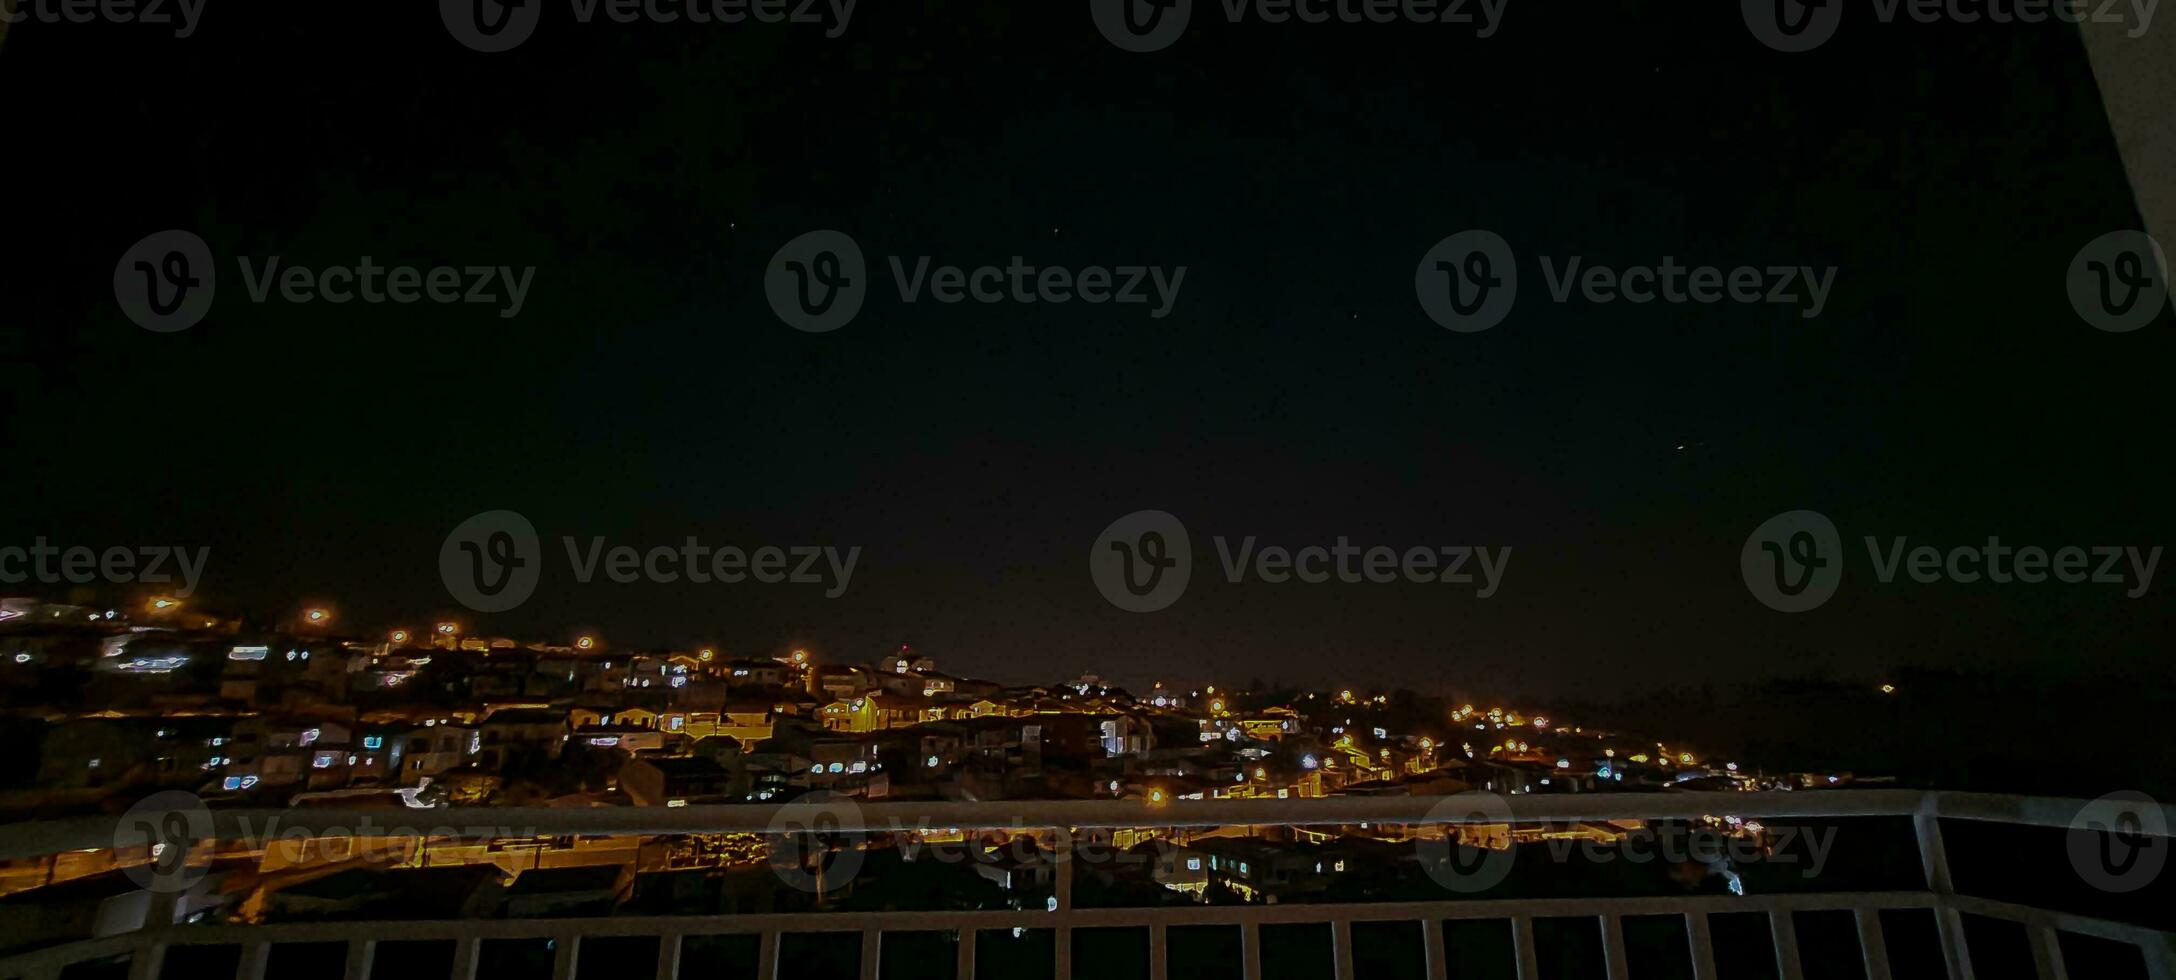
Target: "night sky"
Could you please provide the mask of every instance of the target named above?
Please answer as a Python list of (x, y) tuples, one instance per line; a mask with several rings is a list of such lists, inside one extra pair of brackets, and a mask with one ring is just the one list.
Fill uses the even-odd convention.
[[(189, 544), (213, 549), (200, 603), (273, 616), (322, 600), (358, 631), (452, 619), (507, 636), (768, 653), (798, 645), (853, 662), (912, 641), (957, 673), (1049, 682), (1091, 669), (1129, 684), (1275, 681), (1586, 697), (1821, 670), (1871, 679), (1901, 664), (2130, 669), (2164, 654), (2175, 624), (2161, 579), (2139, 600), (2109, 585), (1925, 585), (1874, 581), (1861, 539), (2089, 546), (2170, 544), (2170, 321), (2118, 335), (2082, 322), (2063, 294), (2063, 268), (2088, 239), (2139, 224), (2081, 47), (2070, 27), (1851, 25), (1820, 51), (1785, 56), (1757, 43), (1731, 3), (1516, 4), (1490, 39), (1462, 26), (1228, 24), (1211, 2), (1169, 51), (1128, 54), (1099, 35), (1082, 2), (863, 2), (840, 40), (808, 27), (578, 24), (555, 2), (527, 45), (488, 56), (455, 44), (429, 4), (211, 6), (193, 38), (145, 26), (18, 24), (0, 52), (9, 115), (0, 544)], [(536, 265), (527, 308), (247, 303), (234, 257), (276, 255), (290, 262)], [(1828, 308), (1550, 303), (1535, 255), (1601, 262), (1839, 266)], [(901, 304), (883, 262), (892, 254), (960, 264), (1187, 265), (1177, 307)], [(560, 536), (632, 545), (834, 545), (864, 549), (850, 588), (575, 583)], [(1224, 583), (1212, 536), (1282, 545), (1511, 546), (1503, 587)], [(788, 239), (824, 227), (854, 235), (882, 283), (850, 326), (808, 334), (779, 323), (763, 296), (764, 267)], [(1521, 255), (1519, 306), (1494, 330), (1456, 334), (1429, 321), (1413, 295), (1415, 262), (1439, 239), (1471, 227), (1498, 231)], [(440, 542), (469, 515), (504, 507), (531, 518), (550, 564), (533, 599), (496, 617), (460, 610), (438, 577)], [(117, 257), (145, 234), (193, 228), (219, 256), (220, 300), (202, 324), (164, 335), (125, 320), (110, 287)], [(1740, 580), (1739, 546), (1769, 516), (1806, 507), (1835, 520), (1851, 563), (1835, 600), (1808, 614), (1770, 612)], [(1112, 520), (1142, 508), (1170, 511), (1192, 532), (1196, 569), (1185, 598), (1156, 614), (1120, 612), (1089, 581), (1089, 547)]]

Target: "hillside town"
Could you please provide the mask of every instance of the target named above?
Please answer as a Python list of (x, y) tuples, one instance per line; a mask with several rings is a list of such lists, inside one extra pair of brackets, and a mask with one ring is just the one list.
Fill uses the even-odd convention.
[[(22, 752), (1, 798), (14, 819), (116, 812), (154, 792), (183, 791), (209, 808), (387, 808), (388, 820), (446, 807), (684, 807), (820, 800), (985, 802), (1059, 800), (1287, 800), (1336, 796), (1820, 788), (1849, 781), (1849, 774), (1758, 774), (1671, 744), (1568, 724), (1526, 710), (1354, 687), (1323, 691), (1161, 683), (1133, 692), (1091, 674), (1015, 685), (952, 674), (911, 644), (861, 662), (796, 647), (761, 655), (718, 649), (621, 649), (591, 634), (538, 643), (477, 634), (450, 620), (361, 637), (342, 633), (331, 609), (310, 606), (266, 629), (161, 595), (129, 609), (15, 599), (0, 600), (0, 678)], [(1041, 829), (981, 835), (924, 826), (854, 841), (855, 873), (812, 890), (781, 884), (778, 835), (727, 833), (640, 837), (504, 833), (495, 837), (239, 841), (194, 859), (228, 872), (198, 898), (200, 915), (255, 921), (365, 916), (536, 915), (633, 909), (709, 911), (876, 907), (933, 900), (943, 907), (1034, 908), (1052, 899), (1055, 840)], [(1500, 849), (1567, 841), (1619, 842), (1651, 828), (1632, 822), (1555, 825), (1137, 828), (1099, 831), (1064, 841), (1083, 862), (1075, 897), (1083, 903), (1282, 902), (1403, 894), (1427, 885), (1416, 839)], [(0, 866), (0, 893), (49, 904), (76, 890), (101, 903), (133, 890), (124, 872), (151, 856), (118, 848)], [(1758, 840), (1759, 824), (1717, 817), (1709, 831)], [(828, 844), (812, 866), (838, 857)]]

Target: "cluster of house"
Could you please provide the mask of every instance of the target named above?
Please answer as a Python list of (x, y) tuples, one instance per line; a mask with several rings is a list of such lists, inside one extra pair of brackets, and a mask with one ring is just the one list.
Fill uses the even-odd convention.
[(1619, 757), (1606, 738), (1496, 709), (1459, 708), (1446, 719), (1391, 719), (1385, 698), (1346, 691), (1269, 698), (1248, 692), (1163, 687), (1134, 694), (1088, 675), (1052, 685), (1011, 685), (950, 674), (907, 646), (867, 663), (822, 663), (802, 649), (767, 658), (732, 657), (715, 651), (615, 651), (587, 637), (560, 645), (465, 635), (453, 624), (370, 639), (339, 638), (300, 624), (255, 634), (226, 619), (151, 627), (84, 606), (66, 612), (0, 625), (0, 695), (19, 702), (64, 676), (82, 679), (79, 704), (18, 704), (41, 718), (35, 775), (5, 790), (9, 802), (54, 810), (138, 788), (179, 788), (266, 804), (371, 790), (430, 801), (666, 805), (777, 801), (815, 790), (874, 799), (1315, 797), (1336, 793), (1559, 792), (1736, 776), (1660, 750)]
[[(755, 659), (711, 651), (617, 651), (593, 641), (527, 645), (446, 628), (359, 641), (297, 627), (253, 633), (234, 620), (152, 628), (77, 606), (64, 615), (0, 621), (0, 696), (19, 709), (11, 731), (37, 747), (0, 794), (0, 810), (64, 812), (167, 788), (188, 788), (216, 804), (362, 807), (461, 804), (674, 806), (784, 801), (812, 791), (886, 800), (1301, 798), (1333, 795), (1576, 792), (1638, 787), (1747, 788), (1747, 777), (1669, 749), (1499, 709), (1401, 707), (1388, 696), (1345, 691), (1268, 693), (1155, 687), (1136, 694), (1088, 675), (1049, 685), (1009, 685), (950, 674), (908, 647), (863, 664), (822, 663), (804, 650)], [(760, 835), (713, 834), (663, 840), (517, 835), (485, 841), (401, 839), (361, 860), (351, 844), (249, 854), (258, 884), (204, 891), (180, 906), (248, 920), (405, 915), (556, 915), (596, 909), (721, 912), (785, 909), (813, 900), (780, 887)], [(1262, 827), (1115, 830), (1073, 841), (1078, 885), (1120, 901), (1314, 900), (1344, 884), (1414, 876), (1415, 833), (1500, 849), (1564, 836), (1619, 839), (1631, 826), (1600, 825), (1289, 829), (1266, 836)], [(950, 907), (1037, 907), (1050, 895), (1054, 843), (1031, 831), (991, 840), (940, 831), (897, 834), (858, 845), (862, 871), (819, 902), (899, 903), (902, 881), (945, 892)], [(0, 893), (113, 886), (96, 903), (127, 901), (120, 854), (61, 854), (19, 879), (0, 878)]]

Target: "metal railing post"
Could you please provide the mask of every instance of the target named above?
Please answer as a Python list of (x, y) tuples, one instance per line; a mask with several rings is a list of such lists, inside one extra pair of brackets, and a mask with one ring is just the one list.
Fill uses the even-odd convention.
[(1948, 980), (1975, 980), (1960, 913), (1954, 904), (1955, 891), (1940, 826), (1939, 793), (1928, 792), (1923, 795), (1913, 821), (1927, 887), (1936, 897), (1937, 904), (1934, 910)]
[(1773, 944), (1777, 961), (1777, 974), (1780, 980), (1803, 980), (1803, 967), (1795, 925), (1794, 913), (1788, 910), (1771, 912), (1769, 916)]
[(2026, 927), (2029, 935), (2030, 947), (2039, 980), (2068, 980), (2067, 969), (2061, 952), (2057, 930), (2051, 925), (2031, 924)]
[(1854, 914), (1866, 974), (1870, 980), (1892, 980), (1884, 932), (1880, 919), (1879, 908), (1858, 908)]
[(1602, 933), (1605, 974), (1608, 980), (1629, 980), (1630, 972), (1621, 916), (1613, 914), (1603, 914), (1600, 919)]
[[(1522, 915), (1512, 918), (1513, 940), (1517, 973), (1521, 980), (1539, 980), (1540, 973), (1533, 928), (1532, 917)], [(1713, 980), (1712, 976), (1706, 980)]]
[(978, 931), (971, 927), (963, 927), (958, 932), (958, 947), (956, 951), (956, 980), (975, 980)]
[(1072, 909), (1074, 872), (1073, 863), (1074, 848), (1073, 829), (1069, 826), (1054, 827), (1056, 871), (1054, 888), (1058, 920), (1054, 930), (1054, 951), (1057, 959), (1052, 976), (1057, 980), (1072, 980)]
[(1717, 970), (1708, 915), (1703, 911), (1692, 911), (1685, 914), (1688, 938), (1691, 952), (1694, 980), (1717, 980)]
[[(1425, 967), (1428, 980), (1448, 980), (1448, 969), (1447, 952), (1443, 920), (1427, 919), (1420, 923), (1423, 928)], [(1258, 974), (1250, 975), (1249, 980), (1258, 980)]]

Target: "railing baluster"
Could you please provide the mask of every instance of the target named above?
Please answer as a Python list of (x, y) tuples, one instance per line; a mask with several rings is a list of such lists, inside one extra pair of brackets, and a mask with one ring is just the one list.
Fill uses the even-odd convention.
[(1532, 919), (1527, 916), (1517, 916), (1512, 919), (1513, 935), (1517, 974), (1521, 980), (1539, 980), (1539, 968)]
[(1955, 893), (1939, 823), (1939, 794), (1927, 793), (1914, 817), (1914, 827), (1927, 886), (1937, 897), (1938, 904), (1934, 911), (1949, 980), (1974, 980), (1960, 916), (1948, 903)]
[(1878, 909), (1870, 908), (1855, 909), (1855, 917), (1865, 970), (1869, 980), (1892, 980), (1884, 935)]
[(581, 939), (580, 934), (568, 934), (555, 937), (555, 954), (553, 966), (553, 980), (577, 980), (578, 958)]
[(2141, 945), (2149, 980), (2176, 980), (2176, 937), (2163, 935)]
[(1966, 938), (1961, 909), (1947, 906), (1945, 898), (1945, 905), (1935, 910), (1938, 926), (1944, 940), (1945, 965), (1949, 969), (1951, 980), (1977, 980), (1972, 964), (1969, 944)]
[(369, 980), (372, 970), (375, 951), (375, 941), (367, 937), (359, 937), (349, 941), (344, 967), (344, 977), (348, 980)]
[(684, 935), (678, 932), (665, 932), (660, 935), (656, 975), (657, 980), (677, 980), (679, 973)]
[(462, 938), (456, 941), (450, 973), (451, 980), (475, 980), (478, 972), (482, 942), (473, 936)]
[(760, 934), (758, 950), (758, 963), (756, 977), (760, 980), (778, 980), (778, 974), (782, 933), (766, 930)]
[(2067, 969), (2061, 952), (2058, 933), (2053, 926), (2029, 924), (2026, 927), (2029, 934), (2032, 954), (2037, 974), (2040, 980), (2068, 980)]
[(1630, 974), (1621, 917), (1613, 913), (1600, 916), (1606, 977), (1610, 980), (1629, 980)]
[(147, 940), (135, 948), (130, 961), (129, 980), (156, 980), (161, 974), (166, 947), (165, 943), (154, 940)]
[(1333, 945), (1333, 976), (1338, 980), (1354, 980), (1354, 974), (1351, 924), (1349, 920), (1338, 919), (1332, 922)]
[(1440, 920), (1422, 920), (1426, 976), (1431, 980), (1448, 980), (1447, 950), (1444, 935), (1444, 923)]
[(1166, 926), (1160, 922), (1150, 924), (1148, 938), (1149, 976), (1150, 980), (1168, 980), (1167, 933)]
[(1773, 944), (1777, 961), (1777, 974), (1780, 980), (1803, 980), (1803, 968), (1793, 912), (1787, 909), (1771, 911), (1769, 915)]
[(1054, 837), (1056, 869), (1054, 890), (1060, 922), (1055, 931), (1054, 947), (1057, 960), (1053, 974), (1054, 980), (1072, 980), (1072, 937), (1071, 926), (1074, 872), (1073, 863), (1073, 835), (1071, 826), (1054, 827)]
[(956, 954), (956, 980), (975, 980), (978, 931), (970, 927), (962, 927), (958, 932), (958, 948)]
[(1709, 920), (1705, 912), (1694, 911), (1686, 914), (1686, 926), (1692, 961), (1694, 980), (1716, 980), (1717, 972)]
[(259, 941), (246, 944), (243, 949), (236, 973), (236, 980), (265, 980), (271, 948), (271, 943)]
[(861, 980), (877, 980), (881, 957), (881, 941), (882, 931), (878, 929), (863, 930), (861, 937), (861, 950), (859, 974)]

